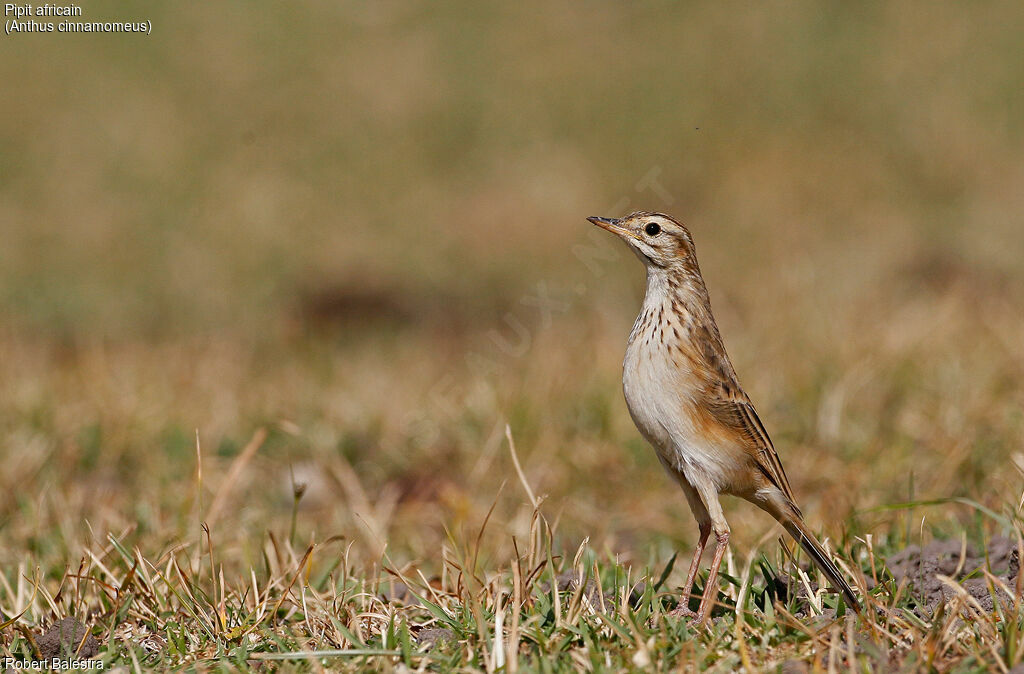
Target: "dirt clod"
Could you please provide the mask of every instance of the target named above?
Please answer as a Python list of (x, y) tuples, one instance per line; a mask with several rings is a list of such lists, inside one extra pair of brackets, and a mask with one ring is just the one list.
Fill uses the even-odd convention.
[(91, 658), (98, 654), (100, 649), (98, 641), (90, 634), (87, 626), (72, 617), (66, 617), (51, 626), (49, 630), (42, 635), (36, 640), (42, 659), (49, 660), (54, 658), (77, 659)]
[[(571, 594), (576, 592), (579, 587), (579, 577), (573, 570), (567, 570), (559, 574), (556, 579), (559, 592)], [(602, 595), (597, 584), (593, 578), (587, 580), (583, 593), (593, 607), (600, 609), (602, 602)], [(635, 607), (639, 602), (646, 588), (645, 584), (641, 582), (632, 587), (629, 596), (630, 605)], [(614, 592), (609, 590), (603, 593), (603, 603), (607, 610), (613, 611), (618, 602), (618, 598)], [(551, 582), (544, 581), (538, 584), (539, 589), (546, 594), (551, 592)]]
[(395, 581), (384, 587), (380, 592), (379, 596), (382, 600), (392, 604), (406, 605), (408, 606), (421, 605), (422, 603), (409, 587), (403, 583)]
[(415, 639), (418, 645), (426, 649), (430, 649), (447, 642), (455, 641), (455, 633), (451, 629), (443, 628), (428, 628), (420, 630), (415, 636)]
[(782, 663), (779, 671), (783, 674), (805, 674), (810, 671), (810, 669), (807, 663), (803, 661), (794, 659), (789, 659)]
[(956, 590), (937, 577), (941, 575), (955, 579), (986, 612), (994, 609), (994, 602), (987, 580), (978, 572), (986, 568), (999, 577), (1010, 587), (1014, 587), (1019, 565), (1016, 540), (998, 537), (992, 539), (984, 551), (956, 540), (935, 541), (923, 547), (912, 545), (889, 558), (888, 567), (897, 583), (907, 580), (913, 592), (921, 601), (916, 610), (920, 615), (930, 615), (941, 602), (948, 602), (957, 594)]

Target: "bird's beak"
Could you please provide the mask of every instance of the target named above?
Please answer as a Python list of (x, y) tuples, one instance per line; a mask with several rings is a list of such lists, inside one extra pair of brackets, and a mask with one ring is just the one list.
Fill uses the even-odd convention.
[(621, 219), (612, 219), (594, 216), (587, 218), (590, 222), (606, 230), (623, 237), (631, 238), (635, 238), (631, 231), (620, 224)]

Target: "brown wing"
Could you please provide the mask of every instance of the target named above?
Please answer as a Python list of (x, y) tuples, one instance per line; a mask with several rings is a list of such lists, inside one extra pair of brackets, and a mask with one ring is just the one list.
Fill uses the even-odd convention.
[(757, 467), (771, 483), (780, 489), (795, 507), (795, 502), (789, 482), (779, 457), (749, 398), (739, 385), (735, 372), (727, 355), (717, 328), (712, 320), (694, 330), (694, 342), (699, 347), (706, 383), (702, 390), (704, 407), (710, 414), (714, 422), (723, 427), (728, 436), (738, 438), (748, 450)]

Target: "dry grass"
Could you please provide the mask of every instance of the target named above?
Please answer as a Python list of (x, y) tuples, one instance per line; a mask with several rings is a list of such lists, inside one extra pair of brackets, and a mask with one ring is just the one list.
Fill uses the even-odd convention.
[[(30, 654), (30, 635), (63, 614), (88, 618), (110, 665), (250, 669), (258, 658), (289, 657), (288, 668), (458, 669), (518, 669), (770, 668), (793, 656), (829, 668), (889, 669), (982, 670), (1011, 666), (1021, 660), (1018, 605), (984, 613), (964, 602), (921, 617), (909, 610), (913, 589), (879, 582), (871, 594), (883, 611), (854, 622), (791, 618), (799, 603), (766, 604), (761, 563), (783, 566), (767, 518), (740, 503), (726, 505), (736, 536), (722, 602), (740, 607), (697, 636), (659, 617), (672, 603), (696, 529), (682, 499), (638, 436), (621, 400), (618, 366), (640, 295), (641, 266), (612, 241), (592, 236), (584, 217), (652, 207), (681, 216), (693, 230), (721, 328), (735, 365), (777, 445), (811, 525), (826, 533), (859, 580), (884, 578), (884, 559), (907, 544), (963, 535), (976, 542), (1018, 531), (1024, 442), (1024, 224), (1019, 3), (822, 6), (810, 2), (741, 10), (725, 6), (477, 7), (378, 4), (372, 9), (292, 4), (286, 9), (208, 7), (200, 15), (152, 7), (153, 37), (10, 37), (0, 74), (19, 95), (6, 102), (0, 149), (0, 600), (3, 653)], [(453, 630), (454, 642), (427, 649), (414, 638), (424, 626)], [(110, 2), (86, 10), (113, 18), (123, 10)], [(507, 423), (518, 448), (520, 480), (504, 432)], [(600, 583), (556, 589), (571, 576)], [(684, 555), (654, 589), (675, 552)], [(322, 659), (297, 652), (347, 651)]]

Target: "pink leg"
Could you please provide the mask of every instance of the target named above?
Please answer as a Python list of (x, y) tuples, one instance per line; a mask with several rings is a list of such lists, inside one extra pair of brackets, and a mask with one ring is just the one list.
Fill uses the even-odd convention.
[(700, 563), (706, 544), (711, 532), (711, 523), (700, 523), (700, 530), (699, 539), (695, 549), (694, 554), (688, 573), (686, 581), (681, 597), (679, 605), (668, 614), (674, 616), (678, 616), (695, 617), (696, 615), (688, 606), (694, 582), (699, 569)]
[(716, 547), (705, 589), (695, 621), (697, 625), (704, 625), (717, 597), (718, 590), (717, 583), (717, 576), (729, 539), (729, 533), (728, 530), (716, 535)]

